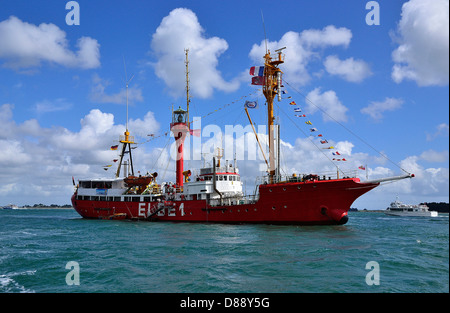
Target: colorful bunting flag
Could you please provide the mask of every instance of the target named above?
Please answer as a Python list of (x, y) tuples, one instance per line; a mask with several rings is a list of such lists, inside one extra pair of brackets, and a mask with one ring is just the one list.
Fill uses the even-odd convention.
[(254, 66), (250, 68), (250, 70), (249, 74), (253, 76), (264, 76), (264, 66)]
[(264, 85), (264, 77), (262, 76), (256, 76), (252, 77), (252, 83), (250, 84), (255, 85)]

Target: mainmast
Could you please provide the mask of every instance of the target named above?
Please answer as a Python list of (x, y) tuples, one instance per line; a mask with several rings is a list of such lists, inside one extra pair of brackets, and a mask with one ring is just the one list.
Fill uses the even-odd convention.
[(265, 62), (264, 71), (264, 76), (263, 93), (267, 101), (268, 119), (269, 154), (269, 175), (270, 183), (274, 183), (274, 177), (276, 173), (275, 147), (274, 145), (275, 131), (274, 122), (273, 101), (276, 95), (278, 95), (278, 101), (281, 101), (281, 79), (282, 71), (277, 67), (284, 62), (284, 56), (281, 52), (285, 47), (274, 51), (278, 54), (273, 58), (268, 50), (264, 57)]

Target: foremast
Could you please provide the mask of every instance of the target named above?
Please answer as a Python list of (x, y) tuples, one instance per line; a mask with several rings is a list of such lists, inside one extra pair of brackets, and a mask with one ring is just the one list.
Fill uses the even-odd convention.
[(274, 141), (275, 137), (275, 131), (274, 122), (275, 120), (273, 107), (273, 103), (275, 96), (278, 96), (278, 101), (281, 101), (281, 81), (282, 71), (277, 67), (284, 62), (284, 56), (281, 52), (285, 47), (274, 51), (278, 54), (272, 56), (269, 49), (264, 56), (265, 63), (264, 68), (264, 74), (263, 93), (266, 99), (268, 114), (268, 124), (269, 156), (269, 167), (268, 171), (270, 183), (274, 183), (277, 170), (276, 165), (277, 164), (275, 156), (275, 145)]

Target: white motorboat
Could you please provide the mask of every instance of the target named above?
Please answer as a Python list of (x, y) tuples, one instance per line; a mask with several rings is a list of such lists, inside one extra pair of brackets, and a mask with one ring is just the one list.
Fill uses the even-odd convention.
[(424, 204), (414, 205), (409, 204), (405, 204), (399, 201), (397, 196), (396, 201), (392, 202), (386, 210), (385, 214), (395, 216), (402, 216), (425, 217), (438, 217), (438, 211), (429, 211), (428, 206)]

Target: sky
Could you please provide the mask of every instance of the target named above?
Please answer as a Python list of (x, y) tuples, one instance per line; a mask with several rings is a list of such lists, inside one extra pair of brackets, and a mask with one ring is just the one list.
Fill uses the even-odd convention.
[[(201, 137), (187, 137), (185, 169), (194, 169), (210, 163), (215, 146), (225, 148), (225, 157), (232, 160), (236, 153), (246, 193), (253, 192), (256, 177), (264, 174), (264, 160), (258, 149), (244, 110), (244, 101), (258, 101), (258, 107), (249, 111), (263, 145), (267, 149), (265, 132), (266, 106), (259, 86), (251, 85), (250, 67), (262, 65), (266, 47), (272, 52), (284, 47), (285, 63), (279, 66), (283, 73), (283, 100), (274, 104), (281, 130), (281, 173), (289, 176), (293, 173), (354, 172), (363, 180), (414, 173), (416, 177), (383, 185), (357, 199), (352, 207), (384, 210), (398, 195), (401, 202), (412, 203), (449, 201), (449, 0), (311, 1), (302, 0), (270, 1), (261, 0), (117, 1), (111, 0), (47, 1), (0, 0), (0, 204), (68, 204), (74, 189), (71, 179), (114, 178), (118, 152), (110, 149), (124, 132), (127, 124), (126, 85), (128, 80), (128, 129), (138, 143), (133, 151), (134, 171), (159, 173), (160, 181), (175, 181), (175, 164), (170, 127), (172, 108), (186, 107), (185, 49), (189, 49), (190, 115), (194, 128), (201, 130)], [(295, 117), (294, 107), (300, 109), (306, 117)]]

